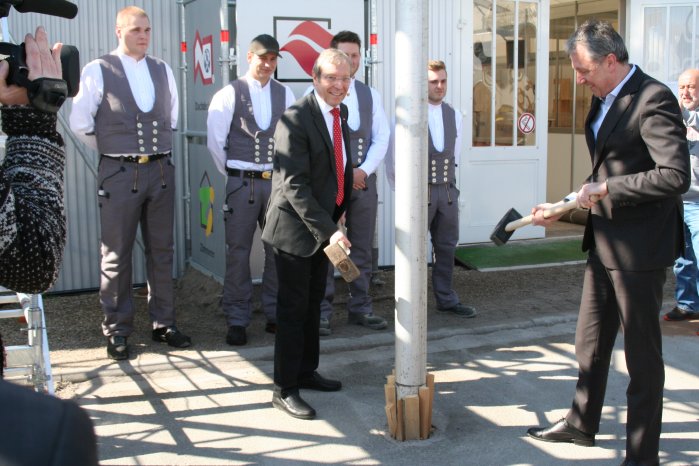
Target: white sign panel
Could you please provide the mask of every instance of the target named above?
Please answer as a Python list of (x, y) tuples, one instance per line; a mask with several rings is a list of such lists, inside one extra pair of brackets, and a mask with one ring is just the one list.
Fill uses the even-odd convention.
[(328, 0), (323, 2), (304, 0), (291, 2), (287, 0), (271, 0), (265, 2), (262, 9), (258, 0), (237, 0), (236, 5), (237, 43), (236, 48), (239, 57), (238, 64), (239, 75), (246, 74), (248, 67), (246, 56), (249, 44), (254, 37), (264, 33), (272, 35), (276, 38), (280, 45), (281, 58), (278, 63), (275, 78), (291, 87), (296, 97), (300, 98), (311, 82), (311, 72), (312, 66), (320, 51), (328, 47), (331, 39), (338, 31), (347, 30), (355, 32), (362, 38), (362, 49), (366, 49), (364, 20), (365, 21), (364, 0)]

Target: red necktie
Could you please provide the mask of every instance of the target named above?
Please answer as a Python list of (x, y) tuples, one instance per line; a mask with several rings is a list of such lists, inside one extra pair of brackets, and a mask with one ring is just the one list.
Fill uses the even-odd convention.
[(342, 143), (342, 135), (340, 121), (340, 109), (336, 107), (331, 110), (331, 114), (333, 115), (333, 142), (335, 157), (338, 189), (336, 199), (336, 205), (341, 205), (344, 198), (344, 169)]

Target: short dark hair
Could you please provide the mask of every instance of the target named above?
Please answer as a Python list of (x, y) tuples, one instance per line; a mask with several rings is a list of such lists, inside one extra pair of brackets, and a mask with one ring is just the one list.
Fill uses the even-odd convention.
[(332, 48), (338, 48), (338, 43), (356, 43), (361, 51), (361, 40), (358, 34), (354, 32), (345, 30), (339, 32), (331, 39), (330, 46)]
[(592, 60), (599, 63), (607, 55), (612, 54), (616, 57), (617, 61), (623, 64), (628, 63), (629, 58), (627, 49), (622, 38), (609, 22), (599, 20), (592, 18), (580, 25), (567, 41), (566, 46), (566, 50), (569, 56), (575, 51), (578, 45), (584, 46), (588, 51)]

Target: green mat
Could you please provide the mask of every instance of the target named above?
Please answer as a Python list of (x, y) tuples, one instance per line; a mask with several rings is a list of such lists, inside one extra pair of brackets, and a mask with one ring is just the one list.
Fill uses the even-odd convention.
[(491, 244), (483, 245), (457, 247), (455, 256), (457, 261), (468, 268), (480, 270), (492, 268), (515, 267), (553, 263), (560, 263), (585, 261), (588, 255), (581, 250), (581, 238), (575, 239), (535, 241), (521, 241), (509, 243), (499, 247)]

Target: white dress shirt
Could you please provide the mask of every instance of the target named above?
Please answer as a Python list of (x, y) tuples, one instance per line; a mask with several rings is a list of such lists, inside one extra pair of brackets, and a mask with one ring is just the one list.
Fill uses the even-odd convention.
[[(96, 138), (94, 134), (95, 122), (95, 116), (102, 99), (104, 91), (103, 77), (99, 60), (93, 60), (85, 66), (81, 74), (79, 93), (73, 99), (69, 123), (71, 129), (78, 139), (93, 149), (97, 149)], [(152, 110), (155, 100), (155, 89), (145, 57), (139, 61), (125, 54), (118, 48), (114, 53), (119, 57), (123, 67), (133, 96), (140, 110), (146, 112)], [(175, 129), (178, 121), (179, 105), (177, 87), (172, 70), (169, 65), (165, 64), (171, 99), (171, 129)], [(123, 155), (127, 156), (144, 154), (106, 154), (116, 156)]]
[[(444, 150), (444, 132), (442, 110), (442, 103), (436, 105), (429, 103), (428, 110), (428, 124), (433, 143), (436, 150), (440, 152)], [(462, 116), (461, 112), (454, 108), (455, 112), (456, 136), (454, 151), (455, 165), (458, 166), (460, 161), (462, 130)]]
[[(209, 106), (207, 120), (207, 146), (219, 171), (226, 176), (226, 168), (245, 170), (264, 171), (273, 169), (271, 163), (262, 164), (233, 159), (228, 160), (225, 148), (234, 112), (236, 101), (235, 89), (229, 84), (217, 92), (213, 97)], [(261, 130), (265, 130), (270, 127), (272, 117), (271, 86), (270, 81), (264, 86), (248, 74), (243, 77), (248, 83), (255, 121)], [(285, 100), (285, 109), (294, 103), (295, 99), (292, 91), (288, 86), (284, 86), (286, 91)], [(232, 148), (234, 158), (236, 148)]]

